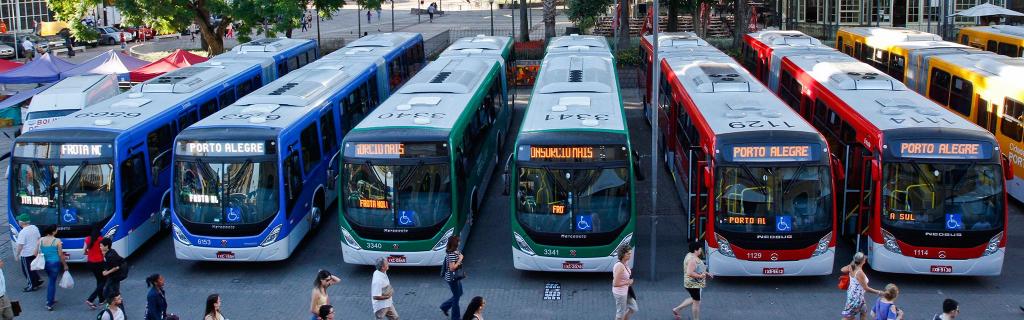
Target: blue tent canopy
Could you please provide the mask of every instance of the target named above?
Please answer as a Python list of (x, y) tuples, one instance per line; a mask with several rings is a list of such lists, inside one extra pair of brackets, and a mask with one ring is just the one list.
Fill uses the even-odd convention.
[(45, 54), (18, 68), (6, 72), (0, 73), (0, 84), (18, 84), (55, 82), (61, 79), (61, 72), (67, 71), (76, 67), (77, 65), (59, 58), (50, 54)]
[(73, 76), (93, 74), (117, 74), (119, 78), (124, 81), (128, 81), (128, 72), (149, 64), (150, 62), (135, 58), (123, 53), (112, 50), (108, 51), (82, 63), (74, 68), (60, 73), (61, 79)]

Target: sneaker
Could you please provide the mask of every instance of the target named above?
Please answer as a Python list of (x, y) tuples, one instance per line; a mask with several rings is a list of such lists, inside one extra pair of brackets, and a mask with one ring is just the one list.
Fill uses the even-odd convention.
[(46, 308), (49, 311), (53, 311), (53, 306), (51, 305), (47, 305)]
[(441, 310), (441, 311), (445, 317), (449, 317), (449, 313), (448, 310), (442, 309)]

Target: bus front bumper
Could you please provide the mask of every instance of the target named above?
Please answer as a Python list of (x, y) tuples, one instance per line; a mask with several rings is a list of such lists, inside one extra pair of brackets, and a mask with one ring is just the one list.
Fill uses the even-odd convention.
[(894, 273), (944, 275), (996, 276), (1001, 274), (1005, 252), (1005, 248), (1001, 248), (993, 254), (977, 258), (960, 260), (928, 259), (910, 257), (889, 251), (881, 244), (869, 240), (868, 263), (872, 270)]
[(374, 265), (378, 258), (388, 259), (389, 265), (400, 266), (440, 266), (443, 262), (445, 255), (445, 251), (428, 251), (406, 252), (389, 252), (365, 250), (357, 250), (350, 247), (343, 242), (341, 244), (343, 255), (343, 261), (348, 264), (367, 265)]
[[(515, 248), (512, 248), (513, 256), (514, 268), (519, 270), (534, 271), (559, 272), (611, 272), (616, 261), (616, 257), (576, 258), (550, 257), (530, 255)], [(630, 264), (633, 264), (631, 259)]]
[(211, 261), (236, 261), (240, 262), (249, 261), (277, 261), (286, 259), (289, 255), (289, 245), (291, 240), (289, 237), (285, 237), (265, 247), (209, 247), (191, 246), (183, 244), (175, 240), (174, 245), (176, 258), (180, 260)]
[(835, 255), (835, 248), (833, 247), (821, 254), (804, 260), (794, 261), (759, 261), (741, 260), (734, 257), (728, 257), (722, 254), (716, 249), (708, 249), (708, 268), (711, 273), (717, 276), (804, 276), (827, 275), (832, 273)]

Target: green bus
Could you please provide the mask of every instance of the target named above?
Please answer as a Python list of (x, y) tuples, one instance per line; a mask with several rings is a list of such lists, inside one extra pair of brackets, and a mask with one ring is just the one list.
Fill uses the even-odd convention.
[[(598, 50), (564, 52), (549, 49), (544, 59), (512, 154), (505, 164), (506, 195), (510, 189), (516, 193), (510, 199), (514, 268), (522, 270), (544, 271), (609, 272), (617, 261), (615, 250), (621, 244), (633, 244), (636, 219), (635, 180), (642, 179), (634, 164), (638, 157), (632, 150), (618, 83), (614, 60), (609, 51), (603, 54)], [(550, 43), (568, 47), (583, 48), (566, 44), (573, 36), (553, 39)]]
[(348, 133), (343, 140), (344, 148), (339, 179), (339, 202), (343, 257), (345, 263), (371, 265), (380, 257), (395, 265), (434, 266), (442, 264), (448, 239), (452, 234), (466, 239), (481, 206), (491, 174), (498, 163), (503, 139), (507, 136), (513, 112), (508, 104), (503, 55), (498, 53), (492, 55), (448, 55), (431, 62)]

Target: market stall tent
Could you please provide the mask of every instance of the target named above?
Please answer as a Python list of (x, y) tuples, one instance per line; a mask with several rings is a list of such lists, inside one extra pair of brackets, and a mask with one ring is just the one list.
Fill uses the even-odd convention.
[(73, 69), (79, 65), (58, 58), (51, 54), (45, 54), (18, 68), (0, 73), (0, 84), (16, 84), (53, 82), (61, 79), (61, 73)]
[(127, 81), (129, 72), (139, 68), (148, 64), (147, 61), (135, 58), (123, 53), (112, 50), (108, 51), (84, 62), (72, 69), (62, 72), (60, 76), (63, 78), (80, 75), (97, 74), (114, 74), (118, 75), (119, 80)]
[(142, 82), (176, 69), (200, 63), (209, 59), (190, 52), (178, 49), (169, 55), (137, 69), (129, 73), (131, 82)]

